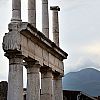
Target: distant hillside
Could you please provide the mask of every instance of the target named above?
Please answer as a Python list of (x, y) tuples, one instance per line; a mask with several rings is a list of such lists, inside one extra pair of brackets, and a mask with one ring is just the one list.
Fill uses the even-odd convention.
[(87, 68), (80, 71), (76, 72), (71, 72), (65, 75), (63, 79), (63, 89), (74, 90), (79, 90), (87, 93), (92, 96), (100, 96), (100, 71), (97, 70), (92, 68)]

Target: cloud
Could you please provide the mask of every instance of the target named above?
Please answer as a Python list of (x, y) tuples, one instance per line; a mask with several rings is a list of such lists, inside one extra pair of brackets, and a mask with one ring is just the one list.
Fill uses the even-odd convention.
[(100, 40), (99, 42), (93, 43), (89, 45), (87, 45), (83, 48), (84, 52), (88, 53), (86, 54), (95, 55), (99, 55), (100, 57)]
[(83, 58), (79, 59), (79, 60), (76, 65), (79, 69), (86, 68), (93, 67), (97, 68), (100, 67), (99, 63), (96, 62), (89, 58)]
[(0, 8), (9, 2), (9, 0), (0, 0)]
[[(65, 74), (69, 72), (74, 72), (87, 68), (94, 68), (100, 70), (100, 62), (98, 62), (98, 60), (96, 60), (96, 59), (98, 59), (98, 58), (97, 58), (96, 57), (94, 61), (94, 59), (92, 58), (87, 57), (83, 57), (79, 59), (78, 59), (76, 63), (75, 62), (71, 64), (69, 64), (69, 63), (65, 65)], [(99, 58), (99, 60), (100, 60), (100, 56)]]
[[(89, 68), (94, 68), (98, 70), (100, 70), (100, 63), (92, 59), (84, 59), (83, 62), (79, 62), (81, 63), (77, 66), (76, 66), (78, 69), (78, 71), (82, 69)], [(100, 60), (100, 57), (99, 58)]]
[(80, 43), (79, 48), (76, 44), (76, 47), (70, 47), (70, 50), (69, 48), (66, 50), (69, 50), (68, 54), (69, 54), (68, 58), (65, 62), (65, 73), (69, 72), (74, 71), (80, 70), (84, 68), (90, 68), (88, 67), (92, 68), (91, 67), (93, 68), (100, 69), (100, 44), (99, 46), (100, 41), (94, 41), (96, 42), (88, 43), (86, 44), (88, 45), (84, 44), (86, 45), (81, 45)]

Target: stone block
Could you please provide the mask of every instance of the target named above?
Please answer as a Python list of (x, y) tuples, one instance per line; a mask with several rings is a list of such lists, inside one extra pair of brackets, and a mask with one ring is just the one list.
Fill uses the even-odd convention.
[(49, 66), (49, 55), (48, 51), (44, 50), (43, 51), (43, 61), (44, 65)]
[(35, 45), (29, 38), (28, 40), (28, 56), (34, 59), (35, 57)]
[(42, 58), (43, 56), (42, 52), (42, 48), (40, 46), (36, 45), (35, 46), (35, 55)]
[(53, 68), (54, 67), (55, 57), (51, 54), (49, 52), (49, 67)]
[(42, 67), (43, 65), (43, 53), (42, 55), (43, 51), (43, 50), (40, 46), (36, 45), (35, 46), (35, 60), (39, 61), (39, 63)]
[(27, 37), (26, 37), (23, 35), (21, 35), (21, 46), (22, 54), (27, 57), (28, 57), (28, 50), (27, 45), (28, 47), (28, 41)]
[(60, 61), (59, 59), (59, 68), (62, 70), (64, 70), (64, 65), (63, 61)]
[(55, 67), (59, 68), (59, 59), (55, 57), (55, 58), (54, 62), (55, 61), (54, 63)]

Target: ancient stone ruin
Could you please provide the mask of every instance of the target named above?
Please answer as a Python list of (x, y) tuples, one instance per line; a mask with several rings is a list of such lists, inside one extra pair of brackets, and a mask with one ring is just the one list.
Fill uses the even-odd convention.
[[(58, 11), (61, 9), (57, 6), (54, 6), (50, 8), (52, 10), (53, 14), (53, 26), (52, 24), (53, 30), (53, 43), (49, 38), (49, 25), (48, 6), (48, 0), (42, 0), (42, 34), (36, 27), (36, 0), (28, 0), (28, 22), (22, 22), (21, 17), (21, 0), (12, 0), (12, 17), (11, 21), (8, 26), (9, 32), (5, 34), (4, 38), (3, 39), (3, 49), (5, 53), (5, 55), (9, 60), (9, 68), (8, 85), (8, 89), (7, 100), (23, 100), (23, 69), (24, 65), (27, 70), (27, 91), (26, 100), (63, 100), (62, 85), (62, 78), (64, 74), (64, 67), (63, 60), (67, 58), (68, 54), (62, 50), (59, 46), (59, 28), (58, 15)], [(41, 74), (41, 85), (40, 82), (40, 72)], [(40, 92), (40, 84), (41, 86), (41, 95)]]

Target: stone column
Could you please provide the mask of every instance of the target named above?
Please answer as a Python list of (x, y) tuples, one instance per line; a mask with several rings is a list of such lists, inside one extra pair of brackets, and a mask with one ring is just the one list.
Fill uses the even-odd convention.
[(39, 73), (40, 69), (40, 65), (37, 63), (38, 64), (35, 63), (34, 65), (34, 62), (28, 62), (27, 65), (28, 63), (27, 68), (27, 91), (26, 100), (40, 100), (40, 77)]
[(23, 100), (23, 57), (15, 54), (13, 56), (13, 53), (11, 53), (8, 58), (9, 58), (9, 69), (8, 84), (8, 91), (7, 100)]
[(48, 7), (48, 0), (42, 0), (42, 31), (47, 38), (49, 38), (49, 20)]
[(21, 0), (12, 0), (12, 17), (11, 21), (14, 22), (20, 22), (21, 20)]
[(53, 30), (52, 28), (53, 32), (53, 40), (56, 45), (59, 46), (59, 24), (58, 15), (58, 11), (60, 11), (60, 8), (57, 6), (53, 6), (49, 8), (51, 9), (50, 10), (54, 11), (53, 12), (52, 17), (53, 23), (52, 27), (53, 25)]
[(36, 0), (28, 0), (28, 22), (31, 23), (35, 28), (36, 26)]
[(41, 70), (41, 100), (52, 100), (52, 70), (51, 69), (43, 68)]
[(63, 100), (63, 96), (62, 83), (62, 77), (59, 75), (53, 74), (53, 100)]

